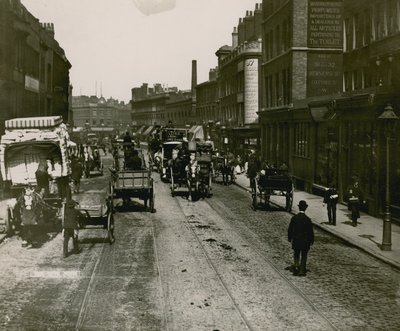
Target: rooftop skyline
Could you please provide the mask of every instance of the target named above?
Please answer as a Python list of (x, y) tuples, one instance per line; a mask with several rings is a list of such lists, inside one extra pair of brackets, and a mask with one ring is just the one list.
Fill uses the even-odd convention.
[(97, 85), (97, 96), (101, 92), (105, 98), (111, 97), (127, 102), (131, 99), (131, 89), (147, 82), (151, 87), (155, 82), (170, 86), (176, 86), (182, 90), (191, 88), (191, 61), (197, 59), (197, 83), (208, 81), (209, 69), (217, 66), (217, 58), (214, 53), (223, 45), (231, 45), (231, 34), (240, 17), (244, 17), (247, 9), (253, 11), (256, 4), (262, 1), (248, 0), (145, 0), (118, 0), (112, 2), (108, 0), (21, 0), (27, 9), (42, 22), (54, 22), (55, 38), (63, 49), (72, 65), (70, 72), (70, 81), (74, 88), (73, 95), (95, 95)]

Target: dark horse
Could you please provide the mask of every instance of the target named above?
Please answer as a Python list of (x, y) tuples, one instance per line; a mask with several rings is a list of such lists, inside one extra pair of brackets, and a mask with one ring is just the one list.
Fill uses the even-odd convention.
[(226, 157), (224, 157), (224, 161), (220, 166), (220, 171), (222, 175), (223, 180), (223, 184), (226, 185), (233, 183), (235, 179), (234, 172), (235, 165), (233, 160), (230, 160)]

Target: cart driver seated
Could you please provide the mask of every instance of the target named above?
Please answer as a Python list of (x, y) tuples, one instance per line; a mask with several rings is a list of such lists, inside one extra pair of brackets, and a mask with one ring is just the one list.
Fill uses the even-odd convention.
[(139, 156), (138, 151), (132, 148), (133, 149), (130, 149), (129, 153), (126, 154), (125, 159), (125, 169), (130, 170), (141, 170), (142, 168), (142, 160)]
[(99, 171), (101, 167), (101, 160), (100, 156), (99, 149), (95, 148), (94, 150), (93, 148), (93, 163), (94, 167), (96, 167)]
[(194, 153), (190, 153), (190, 160), (188, 164), (186, 165), (185, 169), (187, 173), (188, 177), (195, 177), (198, 172), (199, 168), (198, 163), (196, 159), (196, 154)]

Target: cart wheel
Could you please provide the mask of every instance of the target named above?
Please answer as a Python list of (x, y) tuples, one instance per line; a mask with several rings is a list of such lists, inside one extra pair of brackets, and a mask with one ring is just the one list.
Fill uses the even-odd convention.
[(9, 208), (7, 208), (7, 213), (5, 221), (6, 234), (9, 238), (10, 237), (14, 234), (15, 230), (13, 225), (13, 221), (11, 209)]
[(252, 208), (255, 212), (257, 210), (258, 206), (258, 201), (257, 194), (256, 192), (252, 194)]
[(170, 170), (171, 176), (171, 196), (174, 197), (175, 195), (175, 186), (173, 173), (172, 168), (172, 166)]
[(255, 178), (254, 181), (253, 185), (254, 185), (252, 189), (252, 208), (255, 212), (257, 210), (258, 206), (257, 189), (257, 182)]
[(155, 200), (154, 189), (152, 189), (152, 193), (151, 193), (149, 206), (150, 210), (151, 213), (155, 213), (156, 212), (155, 207)]
[(108, 213), (107, 222), (107, 228), (109, 243), (112, 244), (113, 244), (115, 240), (114, 233), (114, 220), (112, 212), (110, 212)]
[(293, 184), (290, 192), (286, 192), (286, 211), (289, 212), (292, 210), (293, 202), (293, 193), (294, 191)]

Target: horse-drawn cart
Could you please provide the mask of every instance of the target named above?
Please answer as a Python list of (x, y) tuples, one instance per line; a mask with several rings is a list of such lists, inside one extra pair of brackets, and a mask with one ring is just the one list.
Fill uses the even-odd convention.
[(123, 170), (118, 171), (111, 170), (110, 192), (111, 196), (112, 204), (114, 199), (122, 198), (124, 206), (128, 205), (131, 198), (137, 198), (144, 201), (146, 209), (149, 202), (148, 208), (151, 212), (155, 212), (155, 199), (154, 184), (151, 175), (151, 170), (147, 169), (144, 170)]
[(285, 207), (286, 211), (290, 212), (292, 208), (293, 202), (293, 197), (294, 187), (292, 179), (286, 171), (281, 171), (277, 169), (267, 169), (265, 172), (257, 176), (254, 180), (252, 187), (252, 207), (255, 211), (259, 207), (263, 205), (269, 205), (270, 199), (272, 195), (285, 197)]
[(102, 199), (102, 194), (94, 191), (88, 191), (85, 195), (85, 200), (91, 201), (88, 203), (79, 203), (77, 209), (80, 210), (83, 215), (79, 220), (79, 225), (80, 229), (87, 229), (98, 228), (103, 229), (107, 231), (107, 237), (111, 245), (115, 241), (114, 232), (114, 218), (113, 216), (114, 212), (113, 208), (112, 197), (110, 193), (106, 199)]
[[(50, 230), (49, 225), (55, 230), (60, 229), (62, 223), (64, 203), (69, 196), (69, 176), (71, 172), (68, 148), (70, 143), (69, 136), (60, 116), (51, 116), (47, 117), (35, 117), (10, 119), (5, 122), (6, 132), (1, 138), (0, 149), (0, 167), (6, 193), (12, 197), (8, 202), (8, 206), (5, 212), (5, 231), (10, 236), (16, 231), (20, 230), (22, 225), (35, 226)], [(38, 182), (38, 173), (40, 169), (41, 178), (47, 178), (42, 182)]]
[(85, 145), (84, 148), (84, 165), (83, 163), (84, 173), (86, 178), (90, 178), (92, 176), (103, 176), (103, 163), (100, 154), (99, 149), (97, 145)]

